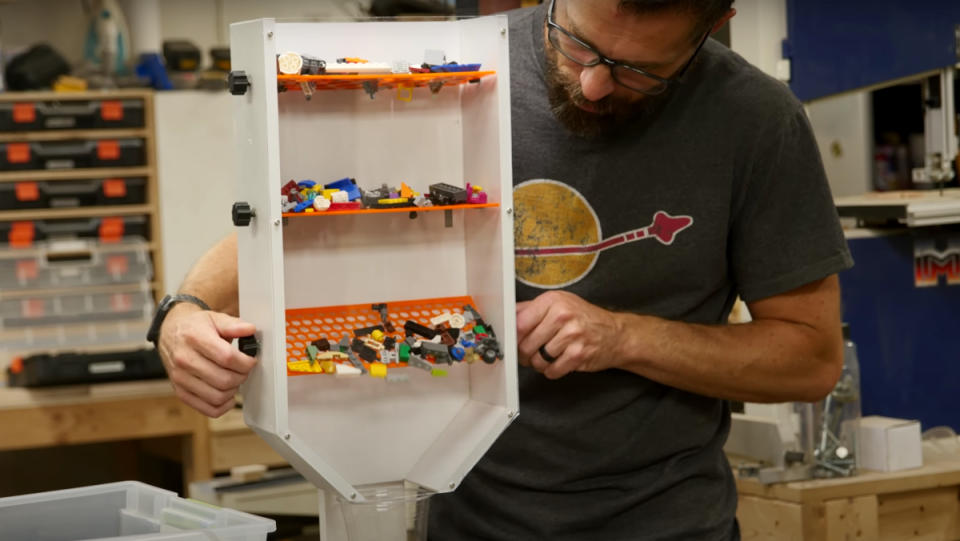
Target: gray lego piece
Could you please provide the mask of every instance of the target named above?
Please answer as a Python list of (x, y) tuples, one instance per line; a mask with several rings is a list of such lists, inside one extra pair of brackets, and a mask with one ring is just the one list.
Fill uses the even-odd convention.
[(422, 369), (429, 372), (433, 370), (434, 366), (433, 365), (417, 355), (411, 354), (409, 360), (409, 366)]

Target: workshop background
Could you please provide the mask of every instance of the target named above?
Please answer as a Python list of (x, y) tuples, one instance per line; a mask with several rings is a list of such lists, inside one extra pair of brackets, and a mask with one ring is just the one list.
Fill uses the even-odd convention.
[[(0, 497), (131, 479), (281, 520), (276, 538), (315, 538), (316, 492), (244, 424), (238, 409), (215, 421), (202, 418), (177, 401), (142, 339), (158, 299), (177, 288), (194, 261), (234, 227), (229, 218), (238, 176), (232, 98), (227, 89), (230, 23), (258, 18), (307, 19), (486, 15), (539, 2), (525, 0), (0, 0), (0, 367)], [(960, 205), (956, 68), (960, 59), (960, 3), (953, 1), (736, 0), (737, 16), (715, 37), (767, 73), (785, 83), (805, 103), (856, 265), (841, 275), (848, 367), (855, 390), (814, 405), (737, 405), (730, 462), (742, 477), (740, 517), (745, 539), (833, 539), (851, 530), (868, 539), (960, 539), (960, 416), (957, 406), (960, 374)], [(853, 460), (823, 463), (823, 456), (783, 457), (802, 445), (796, 434), (827, 427), (834, 407), (846, 422), (873, 416), (892, 418), (852, 429), (859, 438), (858, 461), (869, 438), (891, 456), (910, 448), (923, 460), (903, 467), (844, 469)], [(242, 482), (266, 478), (296, 481), (286, 492), (254, 491), (244, 500)], [(119, 367), (95, 355), (120, 350), (129, 355)], [(805, 477), (841, 477), (801, 485), (785, 482)], [(749, 320), (744, 306), (737, 306), (732, 320)], [(25, 371), (25, 359), (41, 360)]]

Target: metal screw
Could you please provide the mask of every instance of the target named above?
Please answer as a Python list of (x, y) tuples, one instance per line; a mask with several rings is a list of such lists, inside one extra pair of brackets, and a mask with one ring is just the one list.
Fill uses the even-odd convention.
[(451, 482), (449, 485), (450, 490), (455, 489), (456, 485), (456, 483), (455, 482)]
[(506, 36), (507, 33), (507, 29), (505, 28), (501, 28), (500, 32), (501, 36)]
[(270, 32), (267, 33), (267, 37), (270, 38), (272, 38), (274, 34), (271, 30)]
[(281, 220), (278, 218), (279, 219), (275, 219), (273, 223), (275, 226), (279, 226), (281, 224)]
[(357, 493), (351, 493), (350, 498), (351, 500), (355, 500), (357, 497)]
[(512, 419), (513, 418), (516, 416), (516, 412), (514, 411), (509, 411), (508, 414), (508, 418)]
[(291, 438), (291, 434), (289, 433), (287, 433), (283, 436), (285, 440), (290, 440)]
[(506, 211), (507, 214), (510, 215), (512, 214), (513, 210), (512, 208), (508, 208)]

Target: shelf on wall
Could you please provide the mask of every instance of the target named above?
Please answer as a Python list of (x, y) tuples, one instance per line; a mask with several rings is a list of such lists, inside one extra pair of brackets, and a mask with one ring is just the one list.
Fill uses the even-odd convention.
[(116, 205), (86, 206), (63, 208), (46, 208), (0, 211), (0, 221), (55, 219), (68, 219), (102, 217), (142, 215), (150, 214), (153, 207), (147, 204), (140, 205)]
[(492, 75), (497, 72), (490, 71), (424, 73), (394, 74), (318, 75), (277, 75), (278, 81), (286, 90), (297, 91), (301, 90), (300, 83), (312, 83), (315, 90), (365, 89), (364, 85), (375, 83), (377, 89), (382, 89), (443, 86), (456, 86)]
[(10, 171), (0, 172), (0, 182), (44, 181), (79, 180), (101, 178), (136, 177), (146, 177), (154, 174), (151, 166), (137, 166), (135, 167), (98, 168), (84, 168), (53, 170), (42, 170), (36, 169), (32, 170)]
[(499, 203), (486, 203), (484, 204), (469, 204), (438, 206), (420, 207), (414, 206), (378, 209), (377, 208), (312, 212), (288, 213), (283, 213), (281, 217), (288, 218), (293, 217), (297, 218), (304, 217), (316, 217), (336, 215), (361, 214), (392, 213), (426, 212), (435, 211), (448, 211), (457, 210), (499, 207)]
[(106, 139), (137, 138), (147, 138), (149, 134), (148, 128), (121, 128), (117, 129), (71, 129), (36, 131), (10, 132), (0, 132), (0, 142), (52, 141), (61, 141), (87, 139), (101, 140)]
[[(307, 370), (308, 363), (306, 350), (308, 343), (323, 337), (335, 343), (345, 336), (353, 340), (354, 330), (383, 324), (380, 312), (373, 309), (371, 304), (355, 304), (351, 305), (294, 309), (286, 309), (286, 347), (288, 376), (320, 373), (316, 370)], [(465, 304), (477, 309), (471, 296), (450, 297), (386, 302), (387, 315), (396, 332), (386, 332), (386, 336), (393, 336), (400, 344), (404, 339), (404, 323), (409, 320), (433, 329), (430, 319), (445, 313), (463, 314)], [(405, 368), (408, 364), (388, 363), (387, 368)], [(445, 369), (451, 365), (439, 363), (436, 368)], [(365, 368), (369, 370), (370, 363), (363, 361)], [(337, 359), (339, 363), (347, 359)]]

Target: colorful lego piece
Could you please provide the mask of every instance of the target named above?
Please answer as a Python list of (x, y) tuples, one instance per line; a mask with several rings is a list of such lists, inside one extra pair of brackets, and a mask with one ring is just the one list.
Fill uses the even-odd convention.
[(387, 365), (380, 363), (371, 363), (369, 373), (371, 377), (382, 378), (386, 378), (387, 374)]
[(487, 204), (487, 195), (480, 186), (472, 185), (469, 183), (466, 184), (467, 200), (467, 204)]
[(346, 192), (350, 202), (361, 198), (361, 192), (354, 179), (348, 177), (325, 185), (326, 190), (335, 188)]
[(364, 372), (362, 370), (350, 365), (346, 364), (337, 364), (335, 368), (337, 375), (344, 376), (355, 376), (360, 375)]

